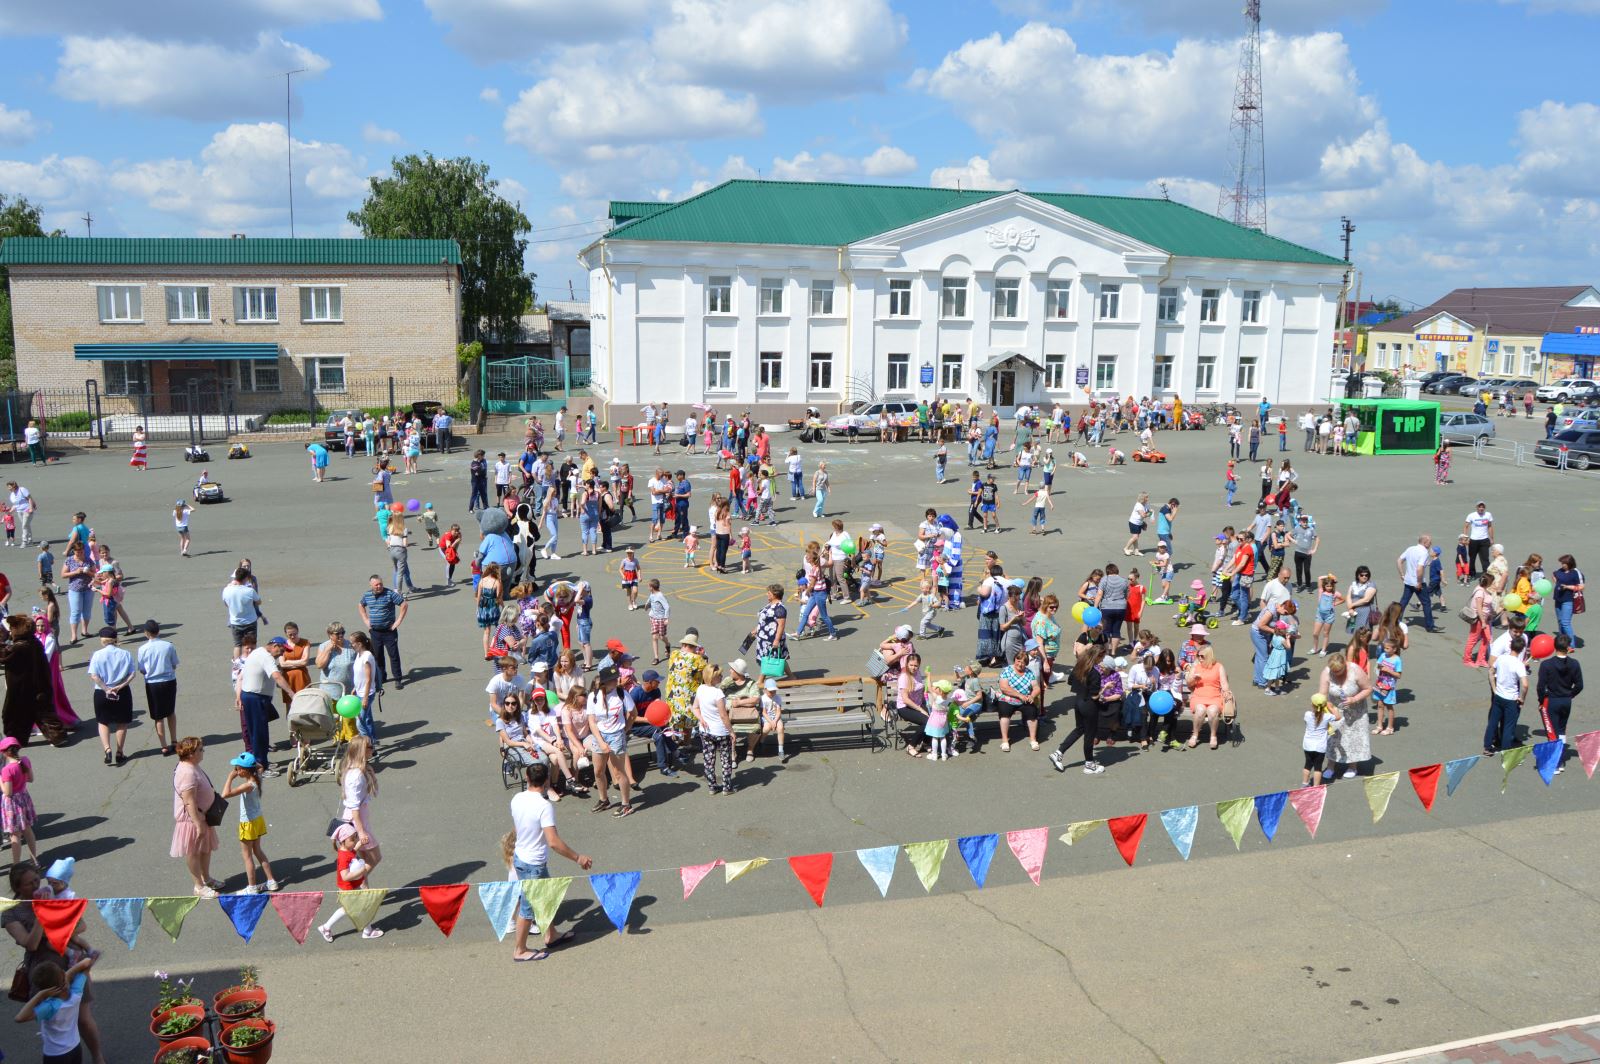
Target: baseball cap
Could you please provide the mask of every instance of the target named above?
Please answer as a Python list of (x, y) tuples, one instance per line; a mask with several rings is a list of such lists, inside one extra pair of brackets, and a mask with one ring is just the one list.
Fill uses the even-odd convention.
[(767, 678), (764, 683), (764, 689), (768, 691), (778, 691), (778, 686), (776, 678)]
[(1203, 624), (1196, 623), (1191, 626), (1190, 633), (1192, 635), (1206, 636), (1207, 630)]
[(1328, 701), (1326, 696), (1320, 693), (1316, 693), (1311, 696), (1311, 704), (1318, 707), (1327, 705)]
[(894, 631), (894, 636), (898, 639), (909, 639), (913, 637), (913, 629), (908, 625), (898, 625)]
[(606, 648), (615, 654), (618, 653), (626, 653), (626, 646), (620, 640), (614, 639), (610, 639), (605, 644)]
[(662, 678), (660, 674), (654, 669), (647, 669), (638, 677), (642, 683), (659, 682)]
[(273, 645), (285, 647), (290, 646), (286, 638), (279, 636), (275, 636), (267, 641), (267, 645)]
[(1220, 533), (1215, 536), (1215, 542), (1226, 542), (1228, 538), (1225, 534)]
[(954, 689), (954, 685), (950, 680), (942, 679), (934, 682), (933, 687), (940, 692), (944, 694), (950, 694)]
[(229, 763), (234, 766), (247, 769), (254, 769), (257, 765), (257, 761), (254, 755), (249, 752), (245, 752), (231, 759)]
[(547, 662), (543, 660), (537, 660), (531, 664), (531, 671), (535, 673), (545, 672), (549, 672), (549, 666)]
[(0, 740), (0, 751), (21, 747), (20, 741), (14, 737), (8, 736)]

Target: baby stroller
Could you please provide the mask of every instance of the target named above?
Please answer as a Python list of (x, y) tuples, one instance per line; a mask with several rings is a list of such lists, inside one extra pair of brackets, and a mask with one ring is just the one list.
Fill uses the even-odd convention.
[(334, 702), (346, 692), (343, 685), (325, 681), (305, 688), (295, 694), (289, 706), (288, 725), (294, 750), (288, 773), (290, 786), (335, 772), (346, 745), (356, 735), (355, 720), (338, 716), (334, 710)]

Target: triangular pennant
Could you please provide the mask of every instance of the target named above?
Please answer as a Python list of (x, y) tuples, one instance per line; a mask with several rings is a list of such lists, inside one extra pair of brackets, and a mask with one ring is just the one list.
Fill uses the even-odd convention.
[(640, 871), (591, 875), (589, 879), (591, 888), (619, 934), (624, 932), (642, 876)]
[(1480, 757), (1474, 756), (1450, 760), (1444, 764), (1447, 796), (1451, 796), (1467, 773), (1478, 763)]
[(515, 881), (498, 880), (476, 884), (479, 901), (494, 930), (498, 940), (502, 941), (508, 932), (517, 903), (518, 885)]
[(860, 849), (855, 852), (858, 860), (880, 891), (880, 897), (886, 897), (894, 871), (900, 847), (895, 845), (881, 847)]
[(548, 930), (555, 920), (561, 903), (572, 881), (571, 877), (520, 880), (521, 891), (533, 910), (535, 923), (541, 928)]
[(1286, 791), (1255, 796), (1254, 803), (1258, 825), (1269, 842), (1273, 840), (1288, 796)]
[(56, 952), (64, 955), (68, 944), (87, 906), (87, 899), (39, 899), (32, 902), (35, 919), (43, 929), (51, 948)]
[(1588, 778), (1592, 779), (1597, 766), (1600, 765), (1600, 730), (1575, 736), (1574, 741), (1577, 748), (1581, 762)]
[(833, 853), (818, 853), (814, 854), (788, 857), (788, 862), (794, 874), (817, 906), (821, 908), (829, 883), (833, 862)]
[(102, 918), (119, 939), (125, 942), (130, 950), (134, 949), (139, 933), (142, 915), (145, 907), (145, 898), (110, 898), (96, 900), (95, 904)]
[(8, 910), (23, 904), (22, 900), (11, 898), (0, 898), (0, 914)]
[(1147, 814), (1140, 814), (1111, 818), (1106, 822), (1117, 849), (1130, 868), (1134, 863), (1147, 820)]
[(338, 903), (354, 925), (361, 930), (365, 930), (375, 917), (387, 893), (387, 888), (363, 888), (352, 890), (338, 890)]
[(710, 863), (681, 867), (680, 872), (683, 888), (683, 898), (687, 900), (707, 875), (723, 862), (719, 859)]
[(419, 894), (425, 909), (444, 935), (450, 936), (457, 922), (469, 889), (469, 884), (445, 884), (419, 887)]
[(1502, 752), (1502, 794), (1506, 793), (1510, 773), (1526, 760), (1530, 752), (1530, 748), (1526, 746), (1520, 746)]
[(1565, 743), (1558, 739), (1534, 744), (1533, 754), (1537, 771), (1547, 786), (1552, 783), (1556, 771), (1560, 766), (1565, 749)]
[(1106, 820), (1079, 821), (1067, 825), (1064, 833), (1060, 836), (1060, 840), (1064, 842), (1069, 846), (1080, 840), (1100, 826), (1105, 824)]
[(1165, 810), (1160, 814), (1162, 822), (1171, 840), (1183, 859), (1188, 861), (1198, 823), (1198, 805), (1193, 805)]
[(1444, 768), (1443, 764), (1435, 764), (1426, 766), (1414, 767), (1408, 770), (1410, 781), (1426, 812), (1430, 812), (1436, 798), (1440, 778)]
[(1253, 808), (1253, 798), (1243, 797), (1216, 803), (1215, 807), (1219, 819), (1236, 845), (1236, 850), (1240, 849), (1242, 837)]
[(1364, 782), (1364, 789), (1374, 823), (1378, 822), (1384, 816), (1393, 793), (1397, 786), (1399, 773), (1397, 771), (1370, 776)]
[(193, 896), (187, 897), (153, 897), (146, 900), (147, 908), (173, 941), (177, 941), (186, 917), (198, 904), (200, 898)]
[(290, 934), (299, 945), (303, 945), (323, 898), (323, 892), (291, 892), (270, 895), (271, 905)]
[(217, 900), (238, 934), (247, 943), (251, 941), (268, 902), (270, 896), (266, 894), (230, 894), (219, 896)]
[(985, 884), (987, 876), (998, 842), (998, 834), (959, 837), (957, 841), (958, 849), (977, 887), (981, 890)]
[(930, 891), (939, 878), (943, 862), (948, 849), (949, 839), (908, 844), (905, 848), (907, 856), (925, 890)]
[(1323, 813), (1326, 796), (1326, 788), (1321, 786), (1306, 786), (1290, 792), (1289, 802), (1305, 825), (1310, 836), (1314, 839)]
[(761, 857), (751, 859), (724, 863), (725, 883), (730, 883), (746, 875), (763, 867), (769, 863), (769, 859)]
[(1048, 827), (1041, 828), (1013, 830), (1007, 833), (1008, 846), (1034, 884), (1038, 886), (1048, 843)]

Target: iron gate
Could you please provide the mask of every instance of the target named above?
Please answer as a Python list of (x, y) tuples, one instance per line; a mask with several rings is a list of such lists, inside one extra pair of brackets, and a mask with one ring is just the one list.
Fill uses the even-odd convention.
[(570, 383), (566, 365), (560, 360), (530, 356), (488, 361), (483, 367), (482, 380), (483, 409), (490, 413), (514, 413), (555, 411), (568, 402), (570, 394)]

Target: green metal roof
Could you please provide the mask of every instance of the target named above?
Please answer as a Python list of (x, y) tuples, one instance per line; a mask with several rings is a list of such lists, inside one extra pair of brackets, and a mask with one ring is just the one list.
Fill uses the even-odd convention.
[(609, 218), (614, 222), (624, 222), (652, 215), (673, 205), (667, 202), (653, 201), (620, 201), (611, 201), (609, 208)]
[(242, 342), (178, 341), (177, 342), (117, 343), (90, 343), (74, 345), (74, 360), (118, 361), (173, 360), (181, 361), (200, 360), (276, 360), (280, 354), (279, 344), (268, 342)]
[[(1007, 193), (987, 190), (954, 190), (928, 187), (744, 180), (732, 180), (675, 204), (666, 205), (614, 228), (604, 239), (817, 246), (842, 246)], [(1344, 265), (1340, 259), (1252, 230), (1172, 201), (1147, 198), (1023, 192), (1030, 197), (1178, 256)]]
[(148, 266), (201, 265), (281, 265), (370, 266), (461, 264), (460, 248), (454, 240), (437, 239), (125, 238), (15, 237), (0, 242), (0, 265), (123, 265)]

